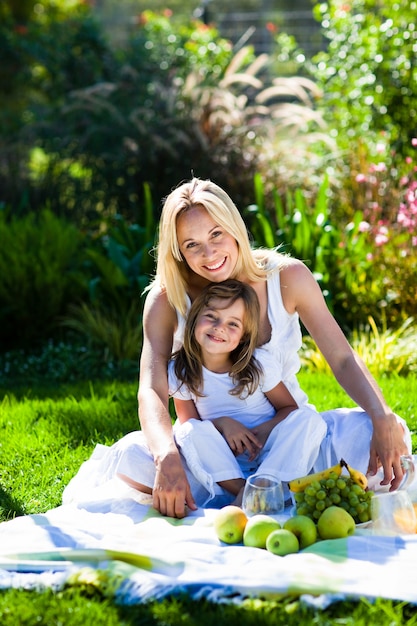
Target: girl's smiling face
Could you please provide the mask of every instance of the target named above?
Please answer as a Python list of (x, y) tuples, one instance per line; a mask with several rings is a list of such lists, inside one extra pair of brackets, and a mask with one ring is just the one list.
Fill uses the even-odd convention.
[(195, 329), (195, 338), (201, 347), (204, 359), (208, 356), (228, 355), (236, 349), (240, 343), (244, 334), (245, 304), (240, 297), (232, 303), (219, 298), (213, 298), (208, 305), (204, 307), (197, 319)]
[(179, 215), (176, 230), (180, 250), (191, 271), (211, 282), (219, 282), (225, 280), (231, 276), (238, 260), (238, 245), (234, 237), (224, 230), (224, 228), (216, 224), (206, 209), (200, 206), (191, 209)]

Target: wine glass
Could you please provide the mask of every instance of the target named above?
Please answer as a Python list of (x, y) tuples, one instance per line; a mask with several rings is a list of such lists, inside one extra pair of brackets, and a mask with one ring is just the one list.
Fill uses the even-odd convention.
[(248, 477), (244, 489), (242, 501), (242, 508), (248, 517), (258, 514), (276, 515), (280, 513), (284, 510), (284, 497), (282, 483), (273, 476), (262, 474), (256, 474)]
[(374, 495), (371, 499), (371, 514), (373, 533), (380, 535), (390, 535), (413, 534), (417, 533), (417, 523), (416, 514), (409, 494), (404, 490), (390, 492), (384, 492)]

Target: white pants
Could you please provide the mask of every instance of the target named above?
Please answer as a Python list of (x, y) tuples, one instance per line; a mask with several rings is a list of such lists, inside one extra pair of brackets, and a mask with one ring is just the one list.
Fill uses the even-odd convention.
[[(360, 409), (335, 409), (321, 414), (325, 427), (315, 412), (308, 409), (297, 409), (272, 431), (265, 446), (255, 464), (249, 464), (244, 458), (236, 459), (222, 437), (211, 423), (207, 421), (195, 424), (174, 427), (176, 438), (193, 495), (198, 506), (214, 506), (215, 501), (222, 505), (233, 498), (217, 485), (218, 481), (242, 477), (259, 471), (271, 473), (284, 481), (335, 465), (342, 457), (354, 467), (366, 473), (368, 467), (370, 443), (372, 435), (372, 423), (368, 415)], [(85, 462), (64, 492), (63, 501), (78, 501), (90, 499), (93, 491), (111, 481), (119, 474), (125, 475), (137, 482), (153, 488), (155, 477), (154, 461), (142, 431), (134, 431), (108, 448), (100, 446), (100, 454), (94, 455)], [(398, 418), (404, 429), (404, 440), (411, 454), (411, 434), (404, 420)]]
[(214, 483), (239, 477), (245, 479), (252, 474), (268, 474), (284, 482), (309, 473), (319, 455), (321, 444), (327, 433), (326, 423), (315, 410), (306, 407), (294, 411), (289, 415), (272, 430), (264, 446), (255, 459), (250, 461), (246, 452), (235, 457), (224, 438), (209, 420), (201, 421), (193, 419), (183, 424), (176, 423), (174, 427), (175, 439), (193, 475), (214, 497), (215, 491)]

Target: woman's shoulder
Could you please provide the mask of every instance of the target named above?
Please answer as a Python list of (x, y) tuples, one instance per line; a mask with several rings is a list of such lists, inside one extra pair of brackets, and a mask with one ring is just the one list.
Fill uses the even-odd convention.
[(144, 318), (151, 316), (155, 322), (155, 317), (159, 319), (163, 318), (176, 321), (177, 317), (175, 310), (169, 302), (166, 290), (156, 281), (150, 288), (147, 293), (144, 306)]

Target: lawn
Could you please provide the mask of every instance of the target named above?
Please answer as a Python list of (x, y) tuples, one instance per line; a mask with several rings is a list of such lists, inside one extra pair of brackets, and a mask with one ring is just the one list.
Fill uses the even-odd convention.
[[(91, 382), (57, 386), (44, 384), (31, 388), (21, 386), (0, 390), (0, 428), (2, 432), (0, 448), (0, 519), (5, 520), (21, 515), (44, 512), (60, 504), (63, 488), (98, 443), (109, 444), (137, 427), (136, 382)], [(21, 590), (4, 590), (0, 592), (0, 623), (4, 626), (20, 624), (110, 625), (115, 624), (146, 624), (171, 625), (198, 624), (202, 626), (239, 621), (243, 626), (247, 624), (265, 625), (332, 624), (377, 624), (381, 626), (417, 623), (417, 607), (404, 603), (381, 600), (371, 604), (365, 600), (358, 602), (338, 602), (323, 610), (308, 607), (295, 598), (288, 597), (276, 602), (249, 601), (240, 606), (212, 604), (206, 601), (194, 602), (183, 596), (127, 607), (118, 605), (95, 589), (86, 586), (81, 588), (68, 588), (58, 592), (51, 591), (38, 593)], [(379, 382), (390, 405), (407, 420), (412, 432), (417, 431), (417, 381), (414, 376), (383, 378)], [(352, 404), (333, 379), (324, 374), (306, 373), (300, 376), (302, 385), (319, 410)], [(413, 433), (413, 450), (417, 451), (417, 438)]]

